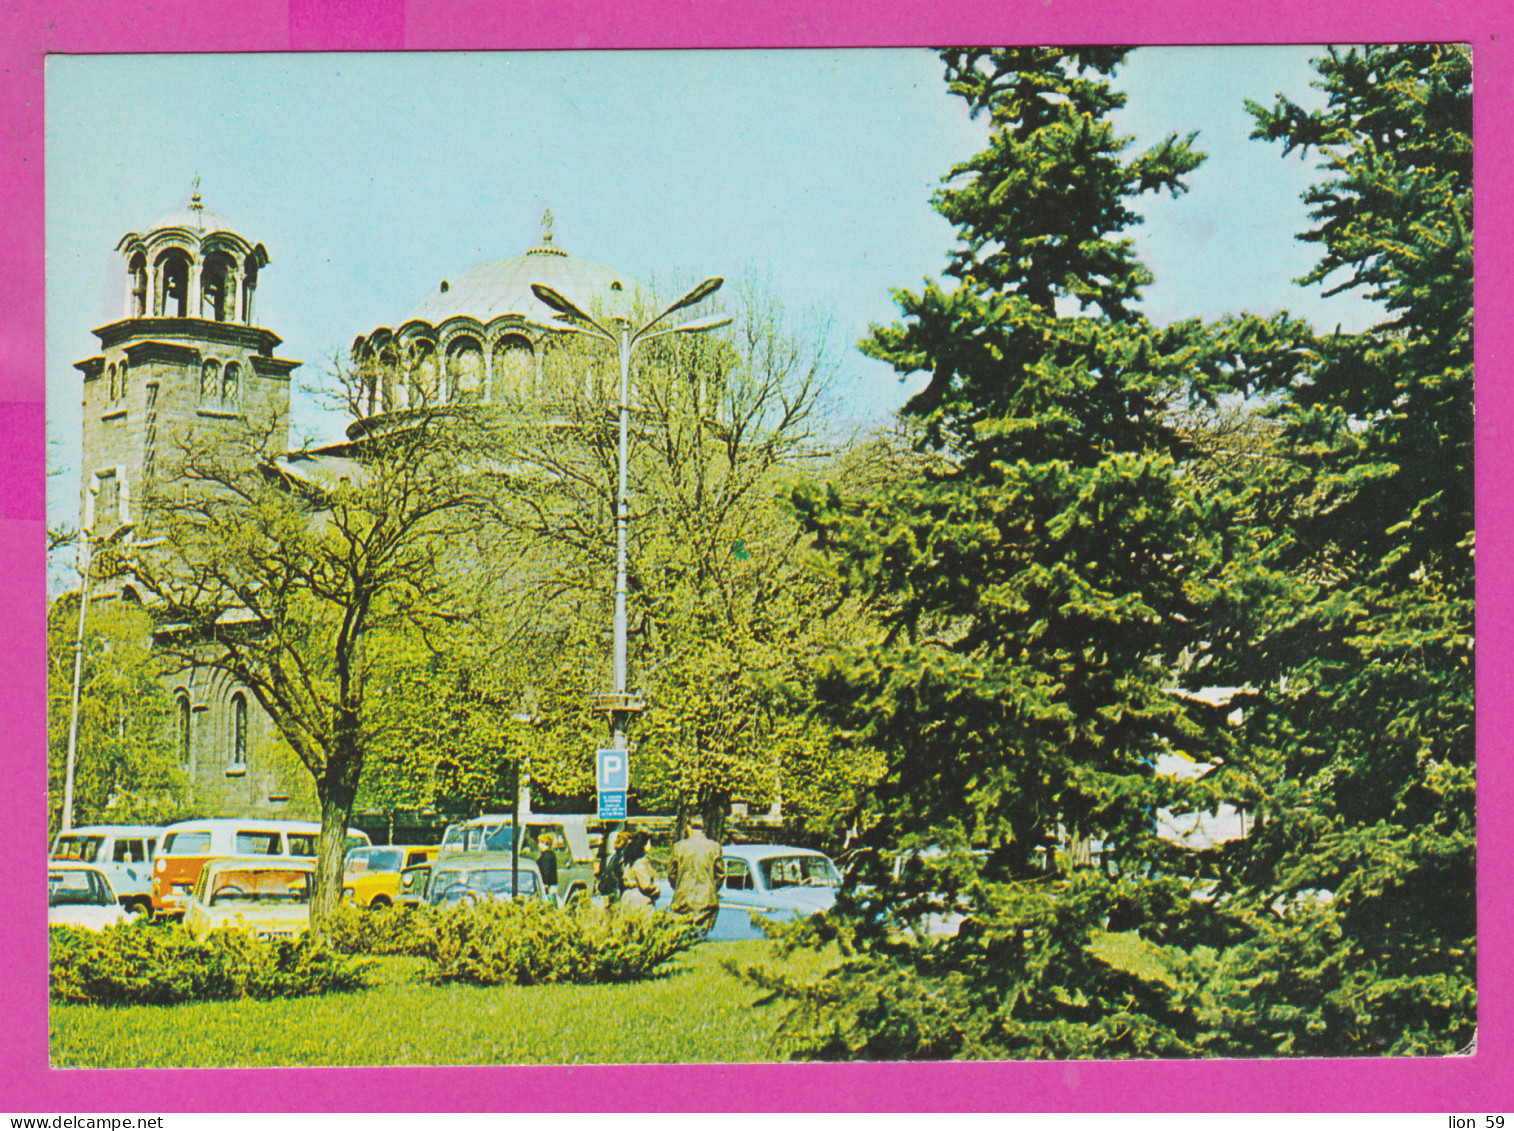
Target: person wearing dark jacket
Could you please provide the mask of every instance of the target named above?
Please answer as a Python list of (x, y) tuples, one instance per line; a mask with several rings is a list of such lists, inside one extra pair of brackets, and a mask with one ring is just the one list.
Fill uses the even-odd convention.
[(539, 842), (542, 850), (536, 861), (546, 895), (549, 900), (556, 902), (558, 878), (558, 863), (555, 851), (556, 839), (553, 834), (547, 833), (542, 836)]

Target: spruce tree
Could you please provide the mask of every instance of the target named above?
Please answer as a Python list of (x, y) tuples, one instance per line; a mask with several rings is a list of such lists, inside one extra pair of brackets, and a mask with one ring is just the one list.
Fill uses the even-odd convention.
[(1306, 194), (1316, 226), (1300, 238), (1320, 245), (1322, 258), (1303, 282), (1362, 292), (1382, 304), (1384, 321), (1364, 333), (1298, 337), (1291, 361), (1242, 386), (1273, 404), (1275, 450), (1254, 485), (1247, 508), (1276, 527), (1253, 576), (1270, 576), (1266, 598), (1248, 610), (1249, 627), (1214, 657), (1247, 692), (1234, 703), (1245, 710), (1230, 778), (1257, 821), (1251, 837), (1233, 855), (1220, 900), (1248, 940), (1225, 958), (1247, 1000), (1226, 1039), (1230, 1053), (1403, 1054), (1453, 1052), (1471, 1039), (1475, 1022), (1475, 766), (1473, 637), (1471, 71), (1467, 49), (1449, 45), (1412, 45), (1332, 51), (1315, 62), (1327, 106), (1311, 112), (1280, 96), (1271, 110), (1251, 103), (1258, 137), (1321, 156), (1325, 177)]
[[(844, 582), (868, 597), (881, 629), (872, 646), (837, 653), (819, 688), (840, 721), (884, 753), (889, 768), (860, 818), (865, 830), (838, 922), (852, 959), (819, 989), (793, 994), (795, 1047), (803, 1056), (878, 1057), (1183, 1055), (1197, 1050), (1191, 1024), (1107, 946), (1110, 938), (1139, 923), (1152, 943), (1194, 942), (1185, 854), (1156, 835), (1156, 810), (1181, 805), (1184, 787), (1156, 769), (1163, 753), (1208, 759), (1217, 709), (1178, 690), (1185, 668), (1223, 611), (1233, 494), (1193, 472), (1203, 454), (1184, 409), (1214, 398), (1228, 364), (1201, 323), (1152, 326), (1138, 308), (1149, 275), (1129, 240), (1141, 194), (1184, 191), (1183, 179), (1203, 158), (1178, 135), (1134, 156), (1108, 120), (1125, 99), (1109, 82), (1125, 52), (1102, 49), (944, 51), (948, 87), (992, 123), (989, 147), (952, 171), (934, 203), (959, 230), (946, 285), (896, 293), (904, 321), (873, 330), (864, 352), (931, 379), (904, 411), (919, 422), (929, 470), (863, 501), (815, 491), (795, 499)], [(955, 937), (928, 940), (909, 929), (933, 915), (968, 916)]]

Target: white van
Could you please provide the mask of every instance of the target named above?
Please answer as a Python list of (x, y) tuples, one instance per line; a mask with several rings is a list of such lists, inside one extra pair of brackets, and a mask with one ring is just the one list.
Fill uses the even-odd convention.
[(92, 864), (106, 875), (121, 904), (129, 910), (147, 912), (151, 910), (152, 863), (163, 831), (159, 826), (131, 825), (92, 825), (77, 827), (55, 837), (50, 855), (50, 861)]
[[(314, 858), (320, 826), (317, 822), (246, 818), (188, 820), (165, 827), (153, 868), (151, 903), (154, 911), (171, 915), (182, 914), (206, 861), (216, 857), (238, 856)], [(370, 838), (360, 830), (348, 829), (345, 849), (370, 846)]]

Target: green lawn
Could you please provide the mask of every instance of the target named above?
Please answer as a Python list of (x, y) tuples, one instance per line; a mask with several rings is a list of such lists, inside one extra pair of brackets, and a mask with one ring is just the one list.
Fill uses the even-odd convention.
[[(378, 959), (376, 985), (363, 991), (304, 999), (116, 1007), (53, 1004), (51, 1016), (51, 1059), (56, 1067), (173, 1067), (517, 1064), (743, 1062), (775, 1059), (769, 1042), (777, 1011), (752, 1005), (762, 993), (721, 970), (720, 959), (756, 963), (770, 951), (768, 942), (706, 943), (676, 957), (658, 979), (622, 986), (482, 987), (428, 984), (421, 980), (426, 964), (416, 959)], [(791, 969), (819, 972), (821, 958), (798, 957)]]

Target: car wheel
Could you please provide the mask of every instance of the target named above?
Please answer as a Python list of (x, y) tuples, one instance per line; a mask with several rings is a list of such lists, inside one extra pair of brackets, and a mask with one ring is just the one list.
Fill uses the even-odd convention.
[(370, 901), (369, 908), (377, 910), (385, 909), (391, 907), (391, 901), (387, 896), (381, 895), (377, 895)]

